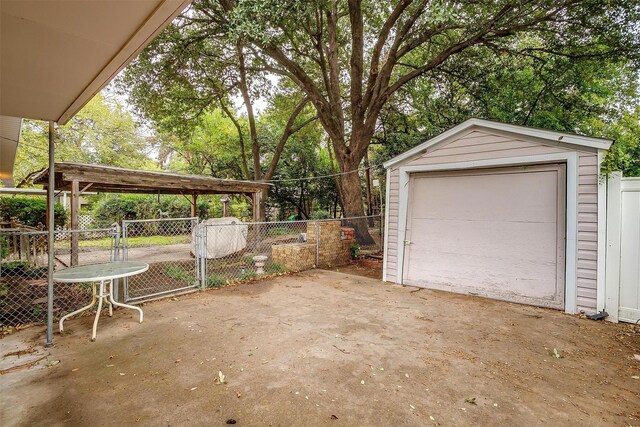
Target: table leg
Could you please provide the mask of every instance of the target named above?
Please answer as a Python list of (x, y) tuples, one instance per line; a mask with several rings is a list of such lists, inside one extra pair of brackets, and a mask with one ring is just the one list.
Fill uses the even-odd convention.
[(113, 280), (110, 280), (109, 296), (109, 300), (112, 305), (119, 307), (129, 308), (130, 309), (136, 310), (140, 313), (139, 323), (143, 323), (143, 310), (138, 307), (121, 303), (115, 301), (113, 297)]
[(98, 302), (96, 315), (93, 323), (92, 336), (92, 341), (95, 341), (97, 333), (97, 326), (99, 318), (101, 313), (103, 301), (105, 297), (104, 292), (104, 281), (100, 281), (100, 292), (98, 296)]
[(62, 333), (64, 329), (63, 328), (63, 322), (67, 319), (73, 316), (89, 309), (95, 304), (96, 300), (96, 285), (94, 281), (92, 284), (92, 299), (91, 303), (84, 307), (67, 314), (67, 315), (63, 316), (59, 321), (59, 332)]

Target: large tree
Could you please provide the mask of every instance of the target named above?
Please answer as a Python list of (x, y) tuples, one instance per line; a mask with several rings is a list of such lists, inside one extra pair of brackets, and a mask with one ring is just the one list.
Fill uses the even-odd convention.
[[(202, 129), (210, 125), (207, 118), (213, 111), (222, 112), (233, 125), (236, 131), (241, 175), (236, 177), (248, 180), (267, 181), (272, 179), (285, 145), (291, 136), (316, 120), (314, 109), (309, 104), (309, 99), (288, 81), (272, 82), (262, 73), (249, 73), (252, 58), (247, 54), (245, 45), (238, 39), (232, 40), (218, 28), (209, 26), (207, 19), (200, 19), (187, 12), (156, 38), (127, 69), (119, 81), (122, 92), (128, 94), (129, 99), (141, 115), (150, 119), (159, 132), (177, 137), (183, 146), (192, 148), (202, 142)], [(265, 138), (261, 138), (255, 102), (265, 97), (286, 116), (284, 124), (280, 129), (277, 144), (270, 146), (270, 152), (265, 152)], [(208, 152), (205, 146), (197, 150), (184, 152), (194, 160), (207, 162), (212, 175), (217, 175), (210, 162), (201, 154)], [(264, 218), (267, 191), (262, 196), (260, 212)], [(234, 106), (234, 101), (241, 101), (240, 115)]]
[[(320, 122), (331, 140), (341, 172), (343, 205), (348, 216), (364, 215), (360, 178), (357, 170), (373, 137), (383, 108), (402, 87), (417, 78), (430, 78), (454, 58), (467, 55), (533, 55), (539, 52), (576, 59), (610, 55), (635, 56), (638, 48), (638, 6), (636, 0), (611, 1), (591, 0), (474, 1), (420, 0), (404, 0), (389, 2), (354, 0), (196, 0), (180, 20), (202, 38), (225, 37), (231, 45), (243, 47), (237, 52), (244, 54), (247, 73), (272, 73), (292, 80), (316, 108)], [(367, 243), (370, 239), (363, 226), (358, 229), (360, 241)]]

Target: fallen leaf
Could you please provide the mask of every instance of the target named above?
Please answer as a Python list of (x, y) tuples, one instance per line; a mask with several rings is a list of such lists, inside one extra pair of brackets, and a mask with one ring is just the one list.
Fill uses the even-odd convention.
[(563, 358), (563, 357), (559, 351), (555, 348), (551, 349), (553, 350), (548, 350), (548, 354), (553, 357), (557, 359)]
[(214, 383), (217, 384), (223, 384), (227, 382), (226, 379), (225, 375), (220, 371), (219, 370), (218, 375), (215, 379), (214, 377)]
[(47, 362), (45, 366), (47, 367), (51, 367), (55, 366), (60, 363), (60, 360), (51, 360)]
[(475, 396), (470, 398), (465, 398), (465, 402), (475, 405), (477, 405)]
[(330, 417), (330, 419), (335, 420), (339, 419), (338, 418), (337, 416), (332, 414)]

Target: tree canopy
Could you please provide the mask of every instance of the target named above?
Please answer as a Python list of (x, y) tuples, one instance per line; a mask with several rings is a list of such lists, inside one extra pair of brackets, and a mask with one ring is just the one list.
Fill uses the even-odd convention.
[[(159, 122), (177, 132), (215, 100), (221, 107), (228, 106), (230, 97), (239, 96), (244, 100), (252, 143), (255, 179), (261, 179), (256, 162), (256, 124), (249, 99), (284, 91), (309, 100), (331, 144), (340, 172), (340, 193), (347, 216), (363, 215), (361, 180), (356, 171), (373, 141), (377, 143), (385, 118), (391, 118), (394, 105), (403, 113), (419, 114), (429, 105), (432, 122), (419, 125), (419, 132), (474, 115), (579, 132), (604, 104), (594, 97), (611, 102), (612, 97), (598, 92), (607, 88), (593, 80), (603, 63), (616, 71), (636, 65), (640, 34), (638, 1), (565, 0), (497, 1), (401, 0), (390, 2), (353, 0), (197, 0), (140, 57), (124, 80), (132, 89), (133, 101)], [(356, 230), (362, 241), (369, 241), (366, 230)], [(277, 76), (286, 83), (274, 85), (269, 76)], [(411, 143), (407, 138), (395, 134), (391, 138)], [(516, 71), (510, 80), (508, 71)]]

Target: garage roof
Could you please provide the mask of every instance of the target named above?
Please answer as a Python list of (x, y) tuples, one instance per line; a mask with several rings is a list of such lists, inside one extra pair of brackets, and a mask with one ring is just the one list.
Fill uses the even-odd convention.
[(483, 129), (489, 131), (513, 134), (514, 136), (527, 137), (539, 140), (543, 143), (551, 143), (555, 145), (578, 146), (601, 150), (608, 150), (613, 141), (606, 139), (590, 137), (575, 134), (558, 132), (523, 126), (508, 124), (487, 120), (472, 118), (409, 150), (389, 160), (382, 165), (386, 168), (388, 168), (419, 155), (423, 154), (429, 148), (437, 144), (445, 144), (455, 138), (464, 132)]
[(113, 78), (119, 71), (187, 6), (191, 0), (102, 0), (80, 1), (52, 0), (0, 1), (0, 76), (0, 115), (54, 121), (63, 125)]

